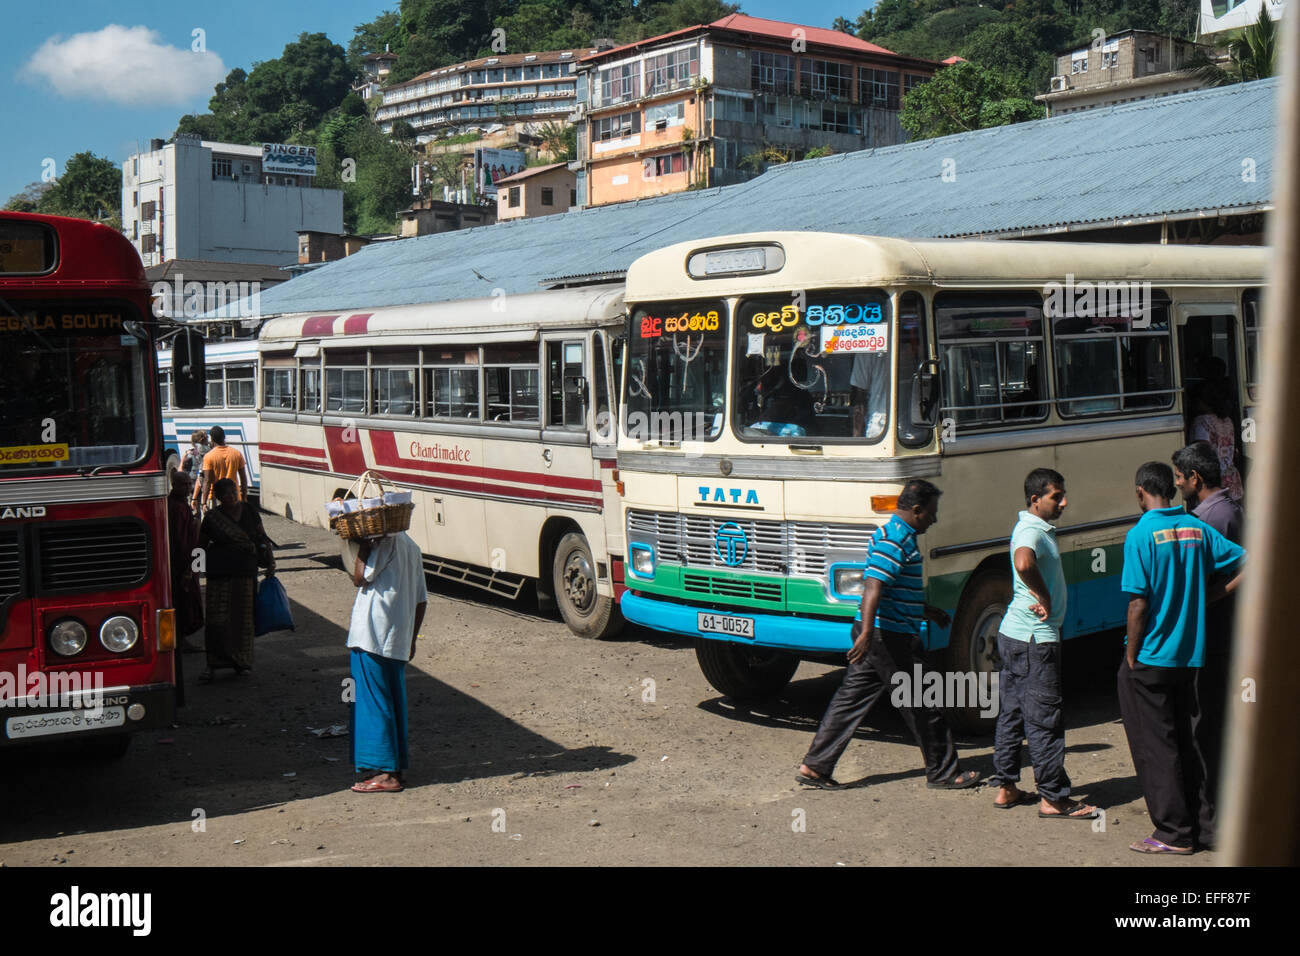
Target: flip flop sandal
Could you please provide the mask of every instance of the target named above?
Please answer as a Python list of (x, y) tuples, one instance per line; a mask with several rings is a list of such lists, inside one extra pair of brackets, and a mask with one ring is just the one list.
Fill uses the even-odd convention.
[(1100, 815), (1099, 811), (1095, 809), (1090, 813), (1086, 814), (1078, 814), (1077, 811), (1084, 808), (1084, 804), (1076, 802), (1070, 806), (1066, 812), (1044, 813), (1040, 808), (1038, 814), (1039, 818), (1048, 819), (1083, 820), (1085, 821), (1097, 819)]
[[(973, 770), (959, 773), (946, 781), (934, 782), (927, 781), (926, 787), (930, 789), (957, 790), (973, 787), (980, 783), (979, 774)], [(969, 776), (969, 779), (963, 782), (961, 778)]]
[(1003, 810), (1035, 802), (1039, 799), (1037, 793), (1024, 792), (1022, 791), (1019, 797), (1012, 801), (1005, 803), (998, 803), (994, 801), (995, 808)]
[(1164, 853), (1178, 855), (1190, 855), (1194, 852), (1193, 848), (1174, 847), (1153, 838), (1149, 837), (1141, 841), (1130, 845), (1129, 849), (1140, 853), (1155, 854)]
[(353, 792), (364, 793), (395, 792), (403, 791), (404, 787), (401, 783), (389, 784), (382, 784), (378, 783), (373, 778), (355, 784), (350, 788)]
[(824, 776), (814, 777), (805, 776), (803, 773), (797, 773), (795, 778), (798, 783), (804, 786), (827, 790), (834, 790), (843, 789), (845, 785), (840, 783), (829, 777)]

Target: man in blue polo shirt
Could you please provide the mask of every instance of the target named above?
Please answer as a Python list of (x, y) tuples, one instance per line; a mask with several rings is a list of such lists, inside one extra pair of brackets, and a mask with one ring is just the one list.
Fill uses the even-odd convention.
[(1130, 598), (1127, 620), (1126, 653), (1117, 678), (1120, 709), (1136, 771), (1155, 830), (1151, 836), (1130, 846), (1135, 852), (1186, 854), (1214, 845), (1214, 809), (1206, 791), (1205, 768), (1193, 731), (1198, 712), (1195, 677), (1204, 660), (1206, 604), (1236, 590), (1241, 573), (1211, 586), (1210, 580), (1216, 572), (1235, 571), (1245, 556), (1244, 550), (1180, 507), (1170, 507), (1176, 488), (1171, 467), (1160, 462), (1147, 462), (1136, 472), (1137, 498), (1143, 515), (1126, 536), (1121, 588)]
[(1013, 576), (1013, 598), (999, 627), (998, 644), (1002, 665), (999, 680), (999, 709), (995, 733), (994, 772), (990, 782), (1000, 785), (993, 805), (1005, 809), (1034, 801), (1034, 795), (1018, 788), (1021, 765), (1021, 741), (1026, 738), (1038, 792), (1040, 818), (1064, 820), (1090, 820), (1099, 816), (1096, 808), (1070, 800), (1071, 782), (1065, 770), (1065, 731), (1062, 702), (1061, 627), (1065, 617), (1068, 592), (1054, 527), (1050, 522), (1059, 519), (1067, 505), (1064, 476), (1051, 468), (1036, 468), (1025, 479), (1026, 510), (1021, 511), (1010, 542)]
[[(829, 705), (796, 778), (800, 784), (829, 790), (842, 787), (830, 775), (863, 718), (901, 671), (911, 681), (916, 663), (925, 656), (920, 637), (922, 622), (927, 616), (946, 628), (948, 614), (924, 603), (921, 555), (915, 540), (937, 521), (939, 489), (929, 482), (914, 478), (904, 486), (891, 519), (875, 531), (868, 550), (862, 605), (853, 629), (854, 643), (848, 653), (849, 670)], [(964, 789), (980, 782), (975, 771), (961, 772), (952, 735), (940, 709), (924, 706), (899, 706), (899, 713), (922, 751), (930, 789)]]

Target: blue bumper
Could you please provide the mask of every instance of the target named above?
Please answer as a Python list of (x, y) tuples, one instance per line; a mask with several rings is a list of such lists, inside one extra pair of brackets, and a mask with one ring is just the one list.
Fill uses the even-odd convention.
[(795, 652), (846, 652), (852, 645), (851, 635), (852, 621), (847, 619), (841, 622), (758, 613), (746, 608), (718, 612), (754, 619), (754, 636), (753, 640), (728, 638), (722, 635), (702, 634), (698, 628), (698, 612), (703, 609), (666, 600), (660, 600), (635, 594), (629, 590), (621, 597), (620, 608), (626, 620), (656, 630)]

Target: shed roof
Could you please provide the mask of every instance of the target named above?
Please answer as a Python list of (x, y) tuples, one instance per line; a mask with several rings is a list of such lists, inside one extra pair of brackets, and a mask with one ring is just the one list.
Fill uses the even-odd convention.
[(1159, 98), (924, 141), (848, 153), (776, 167), (745, 183), (379, 244), (262, 293), (263, 314), (368, 308), (533, 291), (551, 277), (620, 272), (640, 255), (673, 243), (770, 228), (925, 238), (1060, 233), (1070, 228), (1207, 216), (1272, 208), (1276, 78)]

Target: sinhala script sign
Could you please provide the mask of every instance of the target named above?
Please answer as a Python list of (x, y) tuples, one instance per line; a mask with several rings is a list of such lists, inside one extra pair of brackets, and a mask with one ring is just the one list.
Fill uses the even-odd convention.
[(293, 174), (315, 176), (317, 168), (315, 147), (299, 145), (262, 143), (262, 173)]

